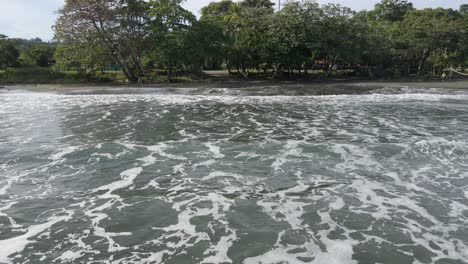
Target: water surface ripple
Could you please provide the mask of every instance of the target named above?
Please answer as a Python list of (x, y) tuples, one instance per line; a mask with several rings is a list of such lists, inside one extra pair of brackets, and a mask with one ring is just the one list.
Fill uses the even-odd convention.
[(434, 90), (392, 94), (320, 96), (216, 94), (133, 94), (69, 95), (26, 93), (0, 93), (0, 263), (358, 263), (468, 263), (468, 93)]

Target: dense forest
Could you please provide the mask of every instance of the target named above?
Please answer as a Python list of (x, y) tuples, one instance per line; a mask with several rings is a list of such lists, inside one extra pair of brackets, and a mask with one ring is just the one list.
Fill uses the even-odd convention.
[(254, 75), (260, 75), (273, 79), (282, 79), (297, 76), (313, 76), (319, 74), (328, 77), (337, 73), (364, 78), (415, 76), (422, 78), (441, 75), (445, 70), (453, 68), (464, 73), (468, 62), (468, 5), (462, 5), (459, 10), (437, 8), (415, 9), (411, 2), (403, 0), (383, 0), (372, 10), (358, 12), (336, 4), (320, 5), (314, 1), (286, 1), (279, 11), (270, 0), (246, 0), (238, 2), (227, 0), (212, 3), (202, 8), (199, 18), (181, 6), (182, 0), (67, 0), (54, 27), (55, 39), (50, 43), (34, 40), (9, 39), (5, 36), (0, 35), (0, 69), (31, 66), (46, 68), (55, 73), (75, 72), (79, 75), (94, 76), (113, 70), (121, 72), (126, 80), (133, 82), (151, 81), (157, 76), (164, 76), (170, 81), (176, 75), (203, 75), (203, 70), (226, 70), (233, 76), (248, 78)]

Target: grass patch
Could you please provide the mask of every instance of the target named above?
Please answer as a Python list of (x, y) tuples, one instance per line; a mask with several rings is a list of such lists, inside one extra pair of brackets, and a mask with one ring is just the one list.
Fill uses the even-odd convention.
[[(50, 68), (43, 68), (35, 66), (30, 67), (8, 68), (0, 71), (0, 84), (68, 84), (91, 83), (103, 83), (107, 82), (124, 83), (128, 82), (124, 74), (120, 71), (110, 71), (96, 72), (93, 74), (78, 73), (77, 71), (53, 72)], [(155, 83), (163, 83), (168, 81), (165, 73), (161, 71), (155, 71), (150, 74), (149, 78), (143, 80), (144, 82)], [(195, 82), (192, 76), (176, 73), (175, 72), (172, 82), (183, 83)]]
[(113, 80), (108, 76), (93, 76), (84, 74), (80, 74), (76, 71), (60, 72), (53, 72), (50, 68), (34, 67), (23, 67), (19, 68), (8, 68), (0, 71), (0, 83), (9, 84), (65, 84), (97, 82), (108, 82)]

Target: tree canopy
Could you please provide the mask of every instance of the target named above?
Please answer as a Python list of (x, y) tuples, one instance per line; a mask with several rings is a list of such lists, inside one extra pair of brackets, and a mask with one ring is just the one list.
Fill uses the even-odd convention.
[(0, 34), (0, 69), (2, 69), (8, 67), (15, 67), (19, 65), (19, 58), (20, 54), (18, 49), (15, 46), (13, 42), (7, 39), (7, 36), (3, 35)]
[(91, 75), (111, 65), (116, 65), (130, 82), (135, 82), (151, 78), (156, 74), (166, 74), (168, 80), (172, 80), (174, 73), (201, 74), (203, 69), (223, 69), (247, 78), (254, 72), (269, 75), (273, 78), (283, 78), (287, 75), (321, 71), (328, 77), (337, 69), (344, 69), (356, 76), (397, 76), (414, 74), (421, 76), (438, 74), (445, 69), (452, 67), (465, 68), (468, 61), (468, 4), (461, 5), (459, 10), (439, 8), (417, 10), (409, 0), (382, 0), (373, 10), (356, 12), (346, 7), (334, 4), (320, 5), (312, 0), (286, 1), (280, 10), (275, 10), (273, 1), (266, 0), (247, 0), (239, 1), (225, 0), (213, 2), (202, 8), (200, 19), (182, 7), (183, 0), (66, 0), (55, 26), (55, 39), (58, 43), (48, 44), (38, 40), (32, 40), (19, 44), (0, 35), (0, 67), (13, 67), (21, 64), (48, 67), (52, 65), (56, 71), (73, 70)]

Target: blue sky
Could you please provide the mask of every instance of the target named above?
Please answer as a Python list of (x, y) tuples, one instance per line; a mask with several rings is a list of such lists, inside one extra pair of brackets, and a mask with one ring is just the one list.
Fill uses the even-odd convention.
[[(45, 40), (49, 40), (54, 36), (51, 28), (54, 23), (56, 16), (55, 12), (63, 5), (64, 0), (0, 0), (0, 33), (12, 37), (30, 38), (39, 37)], [(413, 0), (414, 5), (418, 8), (431, 7), (437, 7), (454, 8), (458, 9), (461, 4), (468, 3), (468, 0)], [(380, 0), (317, 0), (322, 4), (331, 2), (341, 4), (352, 8), (356, 10), (371, 9)], [(199, 9), (214, 0), (187, 0), (184, 6), (196, 14), (198, 14)], [(279, 0), (273, 0), (276, 2)]]

